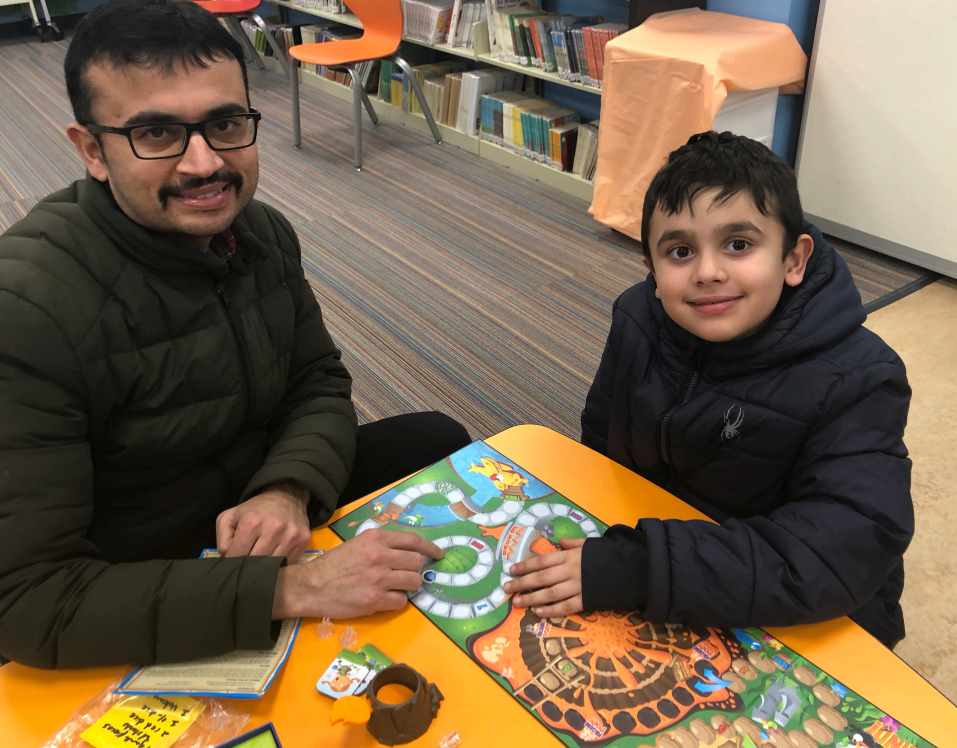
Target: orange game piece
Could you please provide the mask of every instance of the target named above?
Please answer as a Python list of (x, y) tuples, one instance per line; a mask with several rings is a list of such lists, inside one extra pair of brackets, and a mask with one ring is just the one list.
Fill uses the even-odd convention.
[(341, 722), (347, 725), (361, 725), (367, 723), (371, 714), (371, 707), (366, 697), (352, 696), (345, 696), (335, 701), (330, 714), (330, 723), (334, 725)]

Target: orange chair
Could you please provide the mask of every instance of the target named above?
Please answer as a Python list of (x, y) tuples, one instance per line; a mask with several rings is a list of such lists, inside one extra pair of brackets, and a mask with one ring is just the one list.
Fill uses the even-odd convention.
[(284, 71), (288, 74), (289, 68), (284, 55), (274, 37), (263, 20), (255, 11), (261, 5), (261, 0), (195, 0), (198, 5), (222, 19), (231, 33), (240, 43), (244, 48), (247, 54), (248, 61), (257, 65), (260, 70), (265, 70), (265, 65), (252, 43), (240, 24), (240, 20), (247, 19), (256, 24), (262, 31), (276, 58), (282, 66)]
[(365, 92), (355, 65), (363, 62), (385, 58), (393, 59), (406, 75), (416, 96), (437, 144), (441, 144), (442, 139), (418, 82), (409, 64), (395, 54), (401, 41), (403, 28), (403, 15), (400, 0), (349, 0), (348, 7), (362, 22), (364, 34), (358, 39), (292, 46), (290, 50), (292, 61), (290, 72), (292, 95), (293, 135), (294, 147), (301, 148), (301, 131), (299, 98), (298, 61), (325, 66), (345, 69), (351, 77), (354, 97), (355, 154), (354, 161), (356, 171), (362, 171), (362, 109), (363, 103), (374, 125), (378, 123), (378, 118)]

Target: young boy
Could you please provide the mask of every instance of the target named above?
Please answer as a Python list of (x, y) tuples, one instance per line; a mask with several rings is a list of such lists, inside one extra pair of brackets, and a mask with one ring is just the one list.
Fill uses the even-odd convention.
[(900, 600), (904, 579), (902, 556), (914, 532), (909, 460), (902, 439), (911, 394), (902, 361), (881, 339), (861, 326), (866, 316), (849, 270), (818, 229), (804, 222), (794, 172), (760, 143), (728, 133), (707, 132), (672, 153), (648, 189), (643, 208), (642, 243), (649, 279), (625, 291), (615, 303), (611, 332), (582, 415), (582, 442), (663, 487), (718, 522), (641, 519), (636, 527), (614, 526), (602, 538), (563, 543), (565, 549), (512, 567), (514, 603), (546, 617), (583, 610), (640, 610), (647, 620), (709, 626), (780, 626), (814, 622), (848, 615), (890, 648), (905, 636)]

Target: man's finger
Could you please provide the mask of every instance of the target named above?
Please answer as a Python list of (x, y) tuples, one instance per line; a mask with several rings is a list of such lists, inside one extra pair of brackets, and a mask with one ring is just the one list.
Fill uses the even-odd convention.
[(508, 573), (513, 576), (523, 575), (562, 564), (567, 560), (567, 553), (559, 552), (548, 553), (542, 556), (537, 556), (511, 566)]
[(384, 532), (386, 536), (385, 542), (388, 547), (399, 550), (414, 551), (428, 556), (434, 559), (440, 559), (444, 557), (444, 551), (435, 544), (412, 532), (393, 532)]
[(555, 604), (538, 607), (533, 611), (538, 617), (543, 618), (560, 617), (574, 614), (583, 611), (583, 603), (581, 594), (570, 598)]
[(248, 514), (242, 517), (237, 524), (234, 535), (228, 549), (228, 556), (232, 557), (249, 555), (254, 545), (260, 536), (260, 530), (259, 523), (252, 520)]
[(377, 606), (377, 610), (398, 610), (403, 608), (408, 602), (408, 598), (404, 592), (389, 591), (382, 599), (379, 606)]
[(230, 509), (223, 512), (217, 517), (216, 524), (216, 537), (217, 549), (221, 555), (225, 555), (233, 538), (235, 531), (237, 522), (235, 509)]
[(281, 546), (280, 537), (275, 535), (261, 535), (255, 542), (247, 555), (254, 556), (271, 556), (286, 555), (286, 551)]
[(409, 551), (391, 550), (386, 557), (386, 562), (390, 569), (416, 572), (420, 572), (424, 563), (424, 555), (420, 553)]
[(386, 578), (387, 583), (390, 590), (413, 591), (418, 589), (422, 584), (422, 578), (418, 573), (407, 571), (392, 571)]

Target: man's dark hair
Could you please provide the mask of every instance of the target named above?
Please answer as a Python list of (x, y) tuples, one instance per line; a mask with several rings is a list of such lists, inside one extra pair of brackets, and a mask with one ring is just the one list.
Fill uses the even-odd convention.
[(698, 193), (704, 190), (720, 189), (713, 202), (720, 204), (743, 190), (749, 194), (758, 210), (765, 216), (773, 215), (784, 227), (783, 250), (784, 259), (794, 248), (798, 238), (803, 232), (803, 214), (795, 174), (789, 165), (760, 142), (728, 132), (718, 133), (710, 131), (691, 136), (687, 144), (670, 153), (666, 164), (654, 177), (645, 195), (642, 214), (641, 237), (643, 253), (651, 262), (650, 229), (651, 217), (657, 207), (668, 216), (680, 212), (686, 205), (690, 206)]
[(91, 64), (104, 63), (117, 67), (159, 68), (171, 74), (177, 64), (206, 67), (213, 61), (235, 58), (241, 67), (248, 105), (248, 79), (242, 46), (212, 14), (190, 0), (110, 0), (86, 15), (77, 27), (66, 56), (64, 66), (67, 89), (76, 120), (80, 125), (93, 123), (91, 86), (84, 75)]

